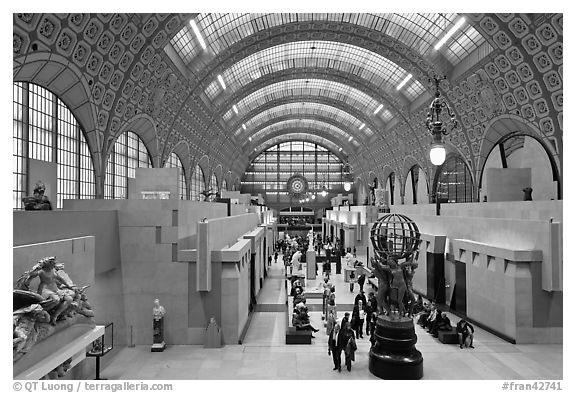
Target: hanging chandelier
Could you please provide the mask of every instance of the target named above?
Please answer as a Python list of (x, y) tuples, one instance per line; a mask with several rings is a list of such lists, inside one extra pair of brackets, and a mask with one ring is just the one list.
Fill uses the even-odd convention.
[(352, 185), (351, 170), (351, 166), (350, 165), (347, 161), (343, 166), (342, 168), (344, 177), (344, 190), (348, 193), (351, 189)]
[(443, 135), (448, 135), (448, 132), (441, 118), (443, 108), (445, 108), (450, 118), (449, 124), (450, 126), (450, 131), (454, 130), (458, 125), (455, 115), (444, 98), (440, 96), (439, 84), (441, 80), (447, 79), (445, 75), (443, 78), (438, 78), (434, 75), (433, 79), (435, 83), (435, 96), (429, 107), (426, 122), (426, 126), (432, 136), (432, 142), (430, 150), (430, 159), (433, 165), (439, 166), (444, 163), (446, 156), (446, 152), (443, 139)]

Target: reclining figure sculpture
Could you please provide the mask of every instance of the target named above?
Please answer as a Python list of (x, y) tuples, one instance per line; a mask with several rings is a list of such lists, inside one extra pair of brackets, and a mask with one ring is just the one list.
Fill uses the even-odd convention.
[[(62, 329), (77, 322), (81, 318), (88, 319), (88, 323), (93, 324), (94, 313), (87, 299), (85, 292), (88, 286), (77, 288), (64, 271), (64, 265), (56, 262), (56, 257), (52, 256), (40, 259), (30, 270), (25, 272), (17, 279), (13, 295), (13, 361), (17, 360), (29, 351), (38, 342), (55, 333), (58, 329)], [(39, 283), (35, 292), (30, 289), (30, 284), (35, 278), (39, 278)]]

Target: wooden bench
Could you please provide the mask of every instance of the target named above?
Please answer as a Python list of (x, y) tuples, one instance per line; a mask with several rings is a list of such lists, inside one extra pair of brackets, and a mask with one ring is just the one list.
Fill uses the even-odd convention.
[(459, 344), (458, 333), (456, 332), (456, 328), (453, 327), (450, 331), (446, 331), (440, 330), (438, 332), (438, 340), (444, 344)]

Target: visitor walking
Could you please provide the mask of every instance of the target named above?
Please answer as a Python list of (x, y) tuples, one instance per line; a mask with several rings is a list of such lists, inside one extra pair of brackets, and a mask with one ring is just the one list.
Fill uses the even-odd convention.
[(355, 351), (357, 350), (357, 346), (353, 331), (352, 330), (349, 323), (346, 326), (344, 336), (344, 342), (346, 343), (344, 347), (345, 359), (346, 368), (350, 373), (352, 361), (355, 361)]
[(341, 344), (342, 337), (340, 325), (336, 324), (330, 333), (328, 341), (328, 356), (332, 355), (334, 366), (333, 370), (337, 370), (341, 373), (341, 353), (343, 348)]

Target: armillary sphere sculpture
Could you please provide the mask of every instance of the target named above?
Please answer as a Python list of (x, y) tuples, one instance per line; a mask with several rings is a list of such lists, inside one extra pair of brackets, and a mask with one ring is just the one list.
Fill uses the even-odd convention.
[(369, 356), (369, 369), (375, 375), (384, 379), (420, 379), (423, 375), (423, 363), (422, 354), (414, 347), (417, 341), (412, 316), (412, 310), (415, 303), (415, 298), (412, 289), (412, 278), (418, 265), (416, 261), (421, 240), (419, 231), (416, 223), (406, 216), (399, 214), (387, 214), (374, 223), (370, 231), (370, 237), (374, 250), (374, 255), (371, 259), (371, 266), (378, 281), (378, 288), (377, 297), (379, 314), (375, 330), (376, 344), (371, 348)]

